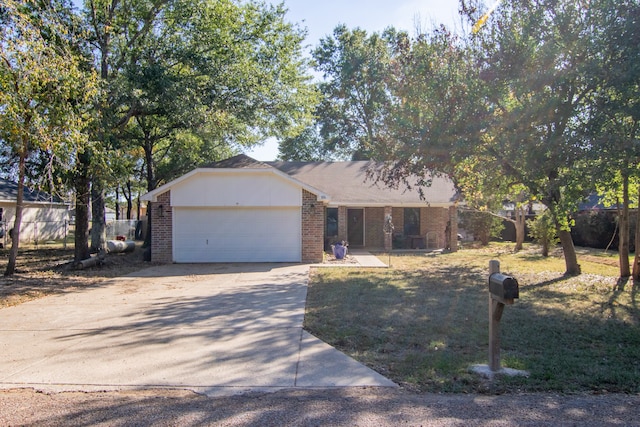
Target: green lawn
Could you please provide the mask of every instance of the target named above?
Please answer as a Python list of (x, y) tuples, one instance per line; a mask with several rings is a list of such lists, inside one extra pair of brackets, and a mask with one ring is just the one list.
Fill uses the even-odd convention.
[[(390, 269), (317, 269), (312, 273), (308, 295), (305, 328), (313, 334), (409, 389), (424, 392), (481, 392), (492, 393), (534, 391), (575, 392), (640, 392), (640, 316), (638, 286), (617, 279), (617, 255), (580, 249), (579, 258), (584, 274), (576, 277), (563, 277), (564, 261), (559, 257), (541, 258), (535, 246), (528, 246), (519, 254), (511, 254), (511, 245), (493, 244), (487, 248), (462, 250), (456, 253), (433, 255), (392, 255)], [(529, 371), (530, 377), (500, 377), (491, 383), (469, 372), (470, 365), (488, 363), (488, 295), (487, 284), (488, 264), (491, 259), (499, 259), (502, 271), (516, 277), (520, 285), (520, 298), (514, 305), (506, 307), (502, 319), (502, 366)], [(379, 258), (388, 263), (389, 257), (382, 253)]]

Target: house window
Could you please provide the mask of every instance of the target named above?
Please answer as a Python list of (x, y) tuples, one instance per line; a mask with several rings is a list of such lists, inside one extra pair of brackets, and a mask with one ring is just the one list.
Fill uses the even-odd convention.
[(326, 210), (325, 235), (329, 237), (330, 236), (338, 236), (338, 208), (327, 208)]
[(416, 235), (420, 235), (420, 208), (404, 208), (404, 236)]

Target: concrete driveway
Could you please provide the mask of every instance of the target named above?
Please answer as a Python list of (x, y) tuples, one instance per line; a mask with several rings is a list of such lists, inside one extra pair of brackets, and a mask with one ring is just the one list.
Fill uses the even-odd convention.
[(0, 389), (30, 387), (44, 391), (87, 391), (162, 388), (187, 389), (213, 396), (280, 389), (367, 386), (396, 386), (390, 381), (302, 330), (309, 266), (303, 265), (261, 264), (241, 265), (180, 265), (174, 264), (149, 268), (91, 289), (48, 297), (0, 310), (0, 327), (2, 338), (0, 345)]

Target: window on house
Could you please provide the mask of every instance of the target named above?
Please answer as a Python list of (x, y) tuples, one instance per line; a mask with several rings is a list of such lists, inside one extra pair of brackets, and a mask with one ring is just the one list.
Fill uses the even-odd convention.
[(325, 224), (326, 228), (325, 230), (326, 236), (338, 236), (338, 208), (326, 208), (326, 220)]
[(420, 208), (404, 208), (404, 236), (415, 235), (420, 235)]

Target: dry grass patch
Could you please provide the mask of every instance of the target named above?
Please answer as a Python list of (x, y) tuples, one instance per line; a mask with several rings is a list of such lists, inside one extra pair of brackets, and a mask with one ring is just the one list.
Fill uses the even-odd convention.
[[(45, 296), (57, 293), (69, 292), (81, 288), (95, 286), (111, 278), (121, 276), (149, 266), (143, 259), (143, 251), (138, 243), (133, 253), (108, 254), (103, 265), (97, 266), (82, 270), (74, 270), (69, 263), (73, 259), (74, 253), (73, 249), (62, 249), (60, 245), (49, 247), (41, 245), (39, 248), (27, 247), (20, 249), (17, 261), (16, 273), (9, 277), (0, 276), (0, 308), (16, 305)], [(8, 258), (8, 249), (0, 249), (0, 267), (4, 273)]]

